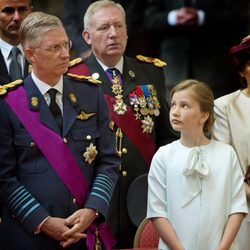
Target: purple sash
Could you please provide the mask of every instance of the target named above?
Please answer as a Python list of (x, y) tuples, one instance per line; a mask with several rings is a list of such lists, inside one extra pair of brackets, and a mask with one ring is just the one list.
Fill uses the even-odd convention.
[(10, 91), (3, 97), (15, 113), (23, 125), (29, 133), (38, 147), (59, 176), (75, 198), (79, 207), (83, 207), (86, 199), (89, 192), (88, 184), (83, 175), (78, 164), (70, 151), (66, 145), (61, 137), (56, 133), (42, 124), (39, 117), (41, 113), (34, 111), (28, 110), (28, 105), (26, 93), (22, 85), (14, 91)]
[[(8, 92), (4, 97), (5, 100), (17, 116), (23, 125), (29, 133), (38, 147), (71, 193), (76, 200), (79, 207), (83, 207), (89, 193), (89, 188), (86, 180), (80, 169), (80, 167), (65, 143), (59, 135), (42, 124), (39, 117), (41, 113), (29, 110), (27, 101), (28, 99), (24, 87), (20, 85), (16, 90)], [(106, 224), (104, 223), (99, 226), (99, 232), (105, 246), (105, 249), (112, 249), (112, 245), (114, 244), (114, 239)], [(88, 228), (88, 235), (87, 244), (89, 249), (94, 249), (95, 238), (90, 234), (93, 234), (92, 230)], [(94, 222), (91, 227), (96, 226)]]

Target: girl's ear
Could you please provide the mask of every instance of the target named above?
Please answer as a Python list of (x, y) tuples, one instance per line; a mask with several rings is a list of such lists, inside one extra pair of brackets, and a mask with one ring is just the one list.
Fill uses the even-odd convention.
[(204, 123), (205, 123), (209, 117), (210, 116), (209, 112), (204, 112), (202, 113), (201, 122)]

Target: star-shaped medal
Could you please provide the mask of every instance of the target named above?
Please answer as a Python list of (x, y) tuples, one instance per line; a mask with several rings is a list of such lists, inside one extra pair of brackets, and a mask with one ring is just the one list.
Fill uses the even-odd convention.
[(95, 160), (95, 158), (98, 153), (97, 149), (96, 151), (96, 146), (93, 145), (93, 143), (90, 143), (89, 147), (87, 147), (85, 152), (83, 154), (84, 159), (85, 157), (85, 162), (89, 162), (87, 163), (90, 164)]
[(153, 130), (154, 123), (151, 117), (149, 115), (142, 120), (142, 124), (141, 128), (143, 129), (143, 133), (151, 134), (152, 132), (152, 128)]

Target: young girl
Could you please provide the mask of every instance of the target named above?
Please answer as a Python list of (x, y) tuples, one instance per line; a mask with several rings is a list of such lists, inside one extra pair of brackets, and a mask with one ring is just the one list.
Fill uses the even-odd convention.
[(170, 121), (173, 129), (180, 132), (180, 139), (160, 148), (153, 158), (148, 179), (148, 206), (147, 217), (152, 219), (153, 224), (160, 236), (159, 249), (183, 250), (234, 250), (239, 249), (237, 243), (234, 239), (239, 229), (244, 216), (248, 213), (243, 185), (244, 179), (242, 175), (235, 151), (231, 146), (208, 138), (214, 120), (213, 107), (213, 94), (206, 84), (193, 80), (186, 80), (176, 85), (171, 93), (171, 100)]

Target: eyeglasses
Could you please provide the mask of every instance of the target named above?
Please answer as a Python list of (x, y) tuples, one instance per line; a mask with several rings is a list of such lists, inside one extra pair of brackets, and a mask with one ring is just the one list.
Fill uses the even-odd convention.
[(72, 46), (72, 41), (70, 40), (61, 44), (53, 44), (46, 48), (36, 47), (34, 48), (36, 48), (48, 51), (52, 53), (58, 54), (59, 53), (64, 49), (66, 50), (70, 50)]

